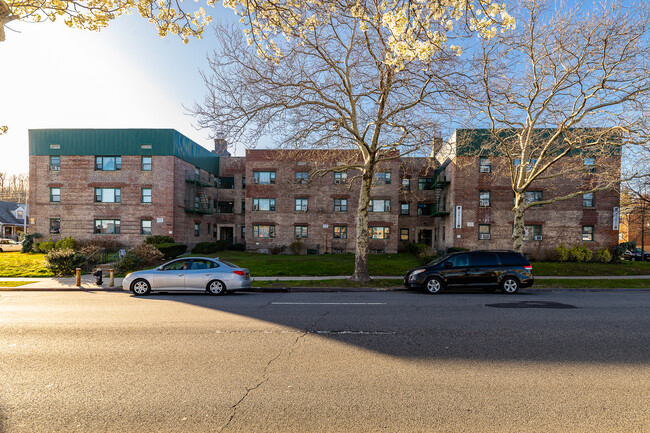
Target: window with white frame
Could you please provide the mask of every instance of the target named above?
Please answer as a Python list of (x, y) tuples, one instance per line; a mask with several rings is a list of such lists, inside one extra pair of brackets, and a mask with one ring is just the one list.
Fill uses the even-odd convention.
[(479, 207), (490, 207), (491, 205), (491, 191), (479, 191)]
[(371, 212), (390, 212), (391, 207), (390, 206), (390, 199), (372, 199), (369, 203), (369, 207), (368, 211)]
[(142, 156), (141, 161), (141, 171), (152, 171), (152, 156)]
[(148, 203), (152, 203), (152, 188), (150, 187), (143, 187), (145, 188), (141, 188), (141, 203), (148, 204)]
[(148, 219), (143, 219), (141, 220), (140, 221), (140, 234), (149, 236), (152, 235), (152, 220)]
[(55, 203), (60, 203), (61, 199), (61, 188), (59, 187), (51, 187), (50, 190), (50, 202)]

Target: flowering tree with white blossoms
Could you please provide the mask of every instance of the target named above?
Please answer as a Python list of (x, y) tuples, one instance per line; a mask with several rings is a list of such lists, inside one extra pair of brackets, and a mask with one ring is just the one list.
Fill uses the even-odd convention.
[(336, 170), (356, 170), (360, 175), (359, 204), (357, 209), (355, 270), (352, 279), (356, 281), (368, 281), (368, 212), (371, 188), (377, 167), (385, 161), (430, 148), (439, 129), (438, 124), (443, 115), (450, 115), (447, 95), (455, 93), (456, 79), (455, 64), (465, 38), (474, 35), (489, 39), (499, 32), (514, 28), (514, 21), (503, 5), (487, 0), (371, 0), (322, 2), (318, 0), (252, 1), (225, 0), (224, 5), (233, 9), (240, 18), (240, 27), (218, 27), (216, 34), (222, 44), (210, 59), (210, 74), (203, 74), (208, 93), (203, 104), (196, 104), (192, 111), (198, 118), (199, 125), (231, 140), (252, 144), (265, 135), (274, 135), (288, 148), (337, 149), (354, 149), (359, 157)]

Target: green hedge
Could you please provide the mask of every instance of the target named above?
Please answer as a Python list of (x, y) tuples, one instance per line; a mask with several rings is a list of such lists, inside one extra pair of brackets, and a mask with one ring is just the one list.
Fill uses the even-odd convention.
[(187, 245), (182, 244), (170, 243), (156, 244), (156, 248), (164, 254), (165, 259), (169, 259), (177, 257), (183, 254), (187, 251)]
[(209, 254), (220, 251), (224, 251), (228, 245), (227, 241), (224, 240), (220, 240), (216, 242), (201, 242), (194, 246), (194, 248), (190, 251), (195, 254)]
[(69, 248), (64, 249), (52, 249), (45, 257), (46, 261), (48, 262), (47, 267), (52, 270), (55, 274), (62, 275), (74, 274), (76, 268), (80, 267), (85, 262), (86, 257)]

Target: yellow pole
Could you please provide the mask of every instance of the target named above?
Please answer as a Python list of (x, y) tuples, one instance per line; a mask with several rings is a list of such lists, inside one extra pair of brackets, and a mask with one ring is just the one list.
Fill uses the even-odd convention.
[(81, 286), (81, 268), (76, 268), (76, 286)]
[(114, 269), (109, 269), (109, 287), (114, 287)]

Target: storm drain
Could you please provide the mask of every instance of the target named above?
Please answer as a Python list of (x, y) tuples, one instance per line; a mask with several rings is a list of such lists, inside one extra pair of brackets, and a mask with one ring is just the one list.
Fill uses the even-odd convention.
[(535, 308), (558, 309), (574, 309), (579, 308), (573, 305), (560, 303), (556, 302), (542, 301), (525, 301), (521, 302), (507, 303), (487, 304), (484, 305), (488, 307), (499, 308)]

